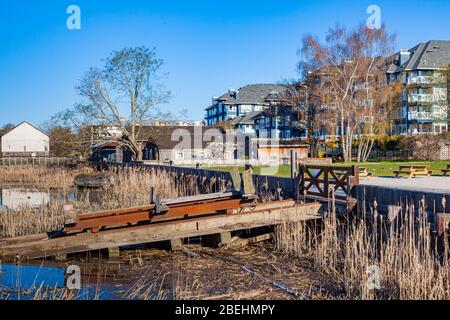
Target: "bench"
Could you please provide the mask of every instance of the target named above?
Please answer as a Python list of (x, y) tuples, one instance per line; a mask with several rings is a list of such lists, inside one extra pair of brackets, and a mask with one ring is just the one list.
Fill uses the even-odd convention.
[(423, 175), (429, 177), (430, 177), (432, 173), (433, 172), (427, 168), (430, 166), (424, 165), (401, 165), (403, 166), (399, 166), (399, 170), (394, 170), (393, 172), (396, 178), (400, 177), (401, 174), (405, 174), (409, 176), (409, 178), (415, 177), (419, 175)]
[(445, 177), (449, 172), (450, 174), (450, 164), (447, 164), (447, 168), (445, 169), (441, 169), (442, 172)]
[(369, 172), (368, 173), (367, 168), (363, 167), (359, 167), (358, 172), (360, 177), (371, 177), (373, 176), (373, 172)]

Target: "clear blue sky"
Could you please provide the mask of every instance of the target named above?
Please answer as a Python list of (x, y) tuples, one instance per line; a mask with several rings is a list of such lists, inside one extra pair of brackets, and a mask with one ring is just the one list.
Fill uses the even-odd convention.
[[(101, 61), (113, 51), (128, 46), (141, 46), (156, 47), (158, 55), (165, 61), (164, 71), (168, 73), (167, 86), (175, 96), (165, 108), (172, 110), (188, 109), (190, 119), (201, 119), (213, 95), (222, 94), (229, 88), (251, 83), (270, 83), (296, 77), (295, 65), (298, 59), (297, 52), (303, 34), (310, 33), (323, 37), (329, 27), (339, 23), (352, 27), (367, 20), (366, 8), (373, 3), (381, 7), (382, 19), (390, 31), (397, 34), (398, 48), (410, 48), (419, 42), (433, 39), (450, 40), (450, 0), (345, 1), (257, 0), (210, 0), (206, 1), (140, 0), (0, 0), (0, 126), (9, 122), (16, 123), (25, 119), (40, 125), (56, 112), (72, 105), (78, 100), (74, 88), (81, 76), (92, 66), (101, 66)], [(81, 30), (68, 30), (66, 26), (66, 9), (71, 3), (81, 7)]]

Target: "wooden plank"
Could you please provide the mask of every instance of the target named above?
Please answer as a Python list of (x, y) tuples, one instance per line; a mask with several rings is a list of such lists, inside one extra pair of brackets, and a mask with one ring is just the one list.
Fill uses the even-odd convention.
[(191, 202), (196, 202), (206, 200), (216, 199), (229, 198), (240, 195), (236, 192), (221, 192), (217, 193), (205, 194), (200, 195), (184, 197), (180, 197), (175, 199), (171, 199), (163, 200), (161, 202), (167, 205), (168, 205)]
[(164, 241), (173, 239), (194, 237), (231, 231), (247, 229), (290, 222), (295, 222), (319, 218), (318, 212), (321, 204), (312, 203), (280, 210), (267, 210), (260, 212), (249, 212), (242, 214), (225, 215), (201, 218), (193, 220), (184, 220), (176, 222), (168, 222), (151, 225), (130, 227), (113, 231), (106, 231), (98, 233), (85, 234), (59, 238), (35, 241), (7, 246), (0, 246), (0, 256), (4, 259), (13, 259), (16, 254), (20, 255), (22, 260), (41, 258), (63, 254), (74, 253), (154, 242)]

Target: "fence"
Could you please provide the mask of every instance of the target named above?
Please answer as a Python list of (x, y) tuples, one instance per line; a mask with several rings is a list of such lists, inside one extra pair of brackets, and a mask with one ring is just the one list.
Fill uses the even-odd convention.
[(301, 165), (299, 173), (299, 193), (302, 195), (328, 199), (333, 192), (334, 199), (346, 201), (351, 194), (352, 186), (359, 183), (359, 170), (357, 166), (346, 167), (324, 166), (317, 166)]
[(71, 163), (76, 160), (71, 157), (0, 157), (0, 165), (5, 166), (29, 165), (57, 166)]
[[(368, 159), (371, 160), (382, 160), (393, 161), (406, 160), (410, 159), (412, 155), (410, 151), (394, 150), (385, 150), (373, 149), (370, 153)], [(334, 158), (342, 157), (342, 152), (341, 148), (337, 147), (323, 147), (322, 151), (324, 152), (326, 156)], [(357, 157), (357, 149), (353, 148), (352, 151), (352, 157), (355, 158)]]
[[(325, 166), (302, 165), (297, 168), (293, 168), (295, 172), (291, 173), (291, 177), (282, 177), (253, 174), (253, 181), (257, 195), (263, 199), (274, 199), (306, 197), (328, 199), (331, 195), (331, 190), (336, 199), (346, 201), (349, 196), (353, 185), (359, 183), (358, 178), (358, 166), (343, 167)], [(190, 168), (175, 166), (153, 164), (133, 163), (124, 164), (120, 163), (108, 164), (114, 168), (120, 167), (125, 168), (129, 167), (168, 172), (174, 176), (176, 183), (190, 183), (195, 182), (202, 193), (219, 192), (223, 191), (232, 186), (232, 180), (230, 172), (195, 168)]]

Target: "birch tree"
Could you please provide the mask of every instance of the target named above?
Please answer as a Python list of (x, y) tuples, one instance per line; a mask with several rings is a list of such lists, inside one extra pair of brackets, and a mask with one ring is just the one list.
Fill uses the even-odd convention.
[(316, 121), (320, 122), (320, 126), (329, 132), (338, 131), (344, 160), (348, 162), (352, 161), (352, 147), (356, 146), (358, 150), (358, 161), (365, 161), (369, 155), (377, 135), (383, 134), (388, 127), (388, 112), (397, 101), (395, 94), (398, 88), (385, 82), (385, 62), (384, 58), (393, 53), (395, 38), (387, 33), (385, 26), (379, 29), (371, 29), (364, 25), (360, 25), (355, 31), (348, 31), (345, 27), (337, 26), (329, 30), (324, 42), (310, 35), (305, 36), (300, 50), (301, 60), (298, 66), (304, 81), (307, 79), (312, 91), (320, 98), (313, 107)]

